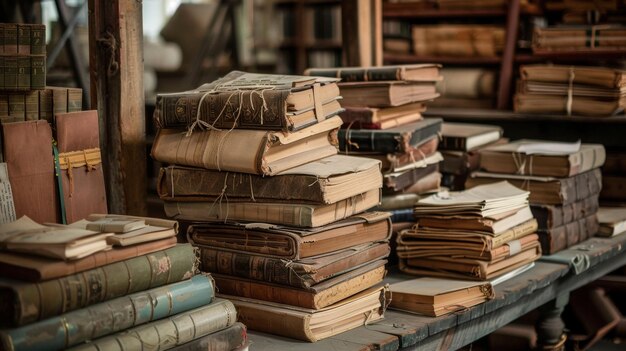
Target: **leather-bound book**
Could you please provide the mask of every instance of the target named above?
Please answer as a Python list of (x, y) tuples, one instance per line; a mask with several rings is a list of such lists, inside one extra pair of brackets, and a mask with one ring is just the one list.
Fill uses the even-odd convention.
[(229, 295), (255, 299), (282, 304), (312, 309), (321, 309), (345, 299), (382, 282), (386, 272), (385, 267), (386, 260), (380, 260), (366, 265), (355, 270), (335, 277), (305, 289), (300, 289), (282, 285), (235, 277), (217, 274), (213, 274), (219, 293)]
[(413, 64), (409, 65), (390, 65), (375, 67), (349, 67), (327, 68), (307, 68), (303, 74), (313, 76), (321, 76), (341, 79), (341, 82), (359, 82), (382, 81), (393, 81), (397, 80), (404, 81), (421, 81), (432, 82), (441, 80), (440, 71), (442, 65), (434, 64)]
[(415, 219), (412, 208), (406, 208), (404, 209), (396, 209), (389, 211), (392, 215), (391, 219), (393, 223), (404, 222), (410, 222), (415, 221)]
[[(424, 167), (408, 169), (408, 170), (390, 173), (384, 175), (384, 190), (397, 192), (398, 191), (402, 191), (415, 193), (419, 193), (421, 189), (430, 190), (439, 188), (439, 180), (441, 176), (439, 172), (439, 162), (428, 164)], [(419, 191), (409, 191), (408, 188), (414, 188)], [(436, 179), (434, 185), (432, 181), (429, 177)], [(421, 180), (424, 184), (420, 185)]]
[(355, 128), (359, 128), (358, 124), (362, 125), (373, 124), (381, 124), (387, 121), (394, 120), (408, 116), (414, 115), (421, 116), (421, 113), (425, 111), (426, 108), (424, 103), (417, 102), (393, 107), (382, 108), (368, 107), (346, 107), (344, 112), (341, 113), (340, 116), (344, 122), (344, 126), (349, 126), (354, 123)]
[[(0, 340), (6, 351), (34, 350), (61, 350), (132, 327), (161, 319), (208, 304), (213, 300), (215, 287), (212, 278), (208, 275), (196, 275), (191, 279), (132, 294), (70, 312), (44, 320), (13, 329), (8, 329), (0, 332)], [(31, 335), (40, 335), (32, 339)]]
[(342, 97), (342, 105), (352, 107), (390, 107), (419, 102), (425, 102), (440, 97), (436, 90), (435, 82), (390, 81), (371, 81), (369, 82), (353, 82), (339, 83), (340, 92)]
[(52, 151), (52, 133), (50, 125), (45, 121), (28, 121), (21, 123), (11, 123), (2, 125), (3, 147), (4, 160), (7, 164), (9, 180), (11, 185), (16, 217), (20, 217), (26, 215), (38, 223), (60, 223), (60, 214), (58, 202), (58, 196), (54, 174), (54, 161)]
[(542, 246), (542, 250), (545, 254), (550, 255), (565, 249), (596, 235), (599, 230), (599, 225), (597, 217), (595, 213), (586, 217), (555, 227), (545, 230), (539, 230), (538, 232), (540, 241)]
[(152, 156), (156, 161), (184, 166), (197, 167), (221, 171), (238, 172), (265, 175), (275, 175), (281, 172), (337, 153), (337, 144), (336, 133), (342, 122), (340, 117), (333, 117), (324, 121), (298, 131), (285, 134), (281, 132), (242, 129), (224, 130), (195, 130), (188, 136), (179, 130), (171, 129), (161, 129), (158, 133), (152, 148)]
[(201, 350), (206, 351), (232, 351), (239, 350), (239, 348), (245, 346), (248, 341), (247, 330), (246, 326), (242, 323), (238, 322), (227, 328), (199, 338), (197, 338), (187, 343), (175, 347), (169, 350), (176, 351), (197, 351)]
[(205, 84), (191, 91), (179, 93), (158, 94), (154, 116), (155, 123), (158, 128), (193, 128), (193, 124), (202, 123), (198, 127), (208, 126), (212, 128), (229, 130), (233, 128), (284, 131), (296, 131), (334, 116), (343, 110), (338, 102), (339, 90), (336, 83), (339, 79), (299, 76), (260, 74), (234, 71), (211, 83)]
[(384, 130), (393, 128), (398, 127), (402, 125), (416, 122), (422, 120), (423, 116), (417, 112), (413, 112), (395, 118), (373, 123), (354, 122), (348, 123), (344, 123), (341, 128), (350, 129), (363, 129)]
[(385, 154), (388, 153), (409, 153), (413, 149), (417, 147), (424, 141), (434, 136), (438, 135), (441, 129), (442, 120), (437, 118), (426, 118), (421, 121), (385, 130), (370, 130), (348, 129), (341, 129), (338, 134), (340, 152), (373, 152)]
[(297, 288), (308, 288), (324, 281), (348, 272), (378, 260), (387, 258), (390, 252), (389, 243), (368, 243), (355, 246), (350, 250), (345, 250), (297, 260), (286, 260), (253, 255), (243, 252), (238, 253), (218, 250), (206, 247), (200, 247), (200, 270), (206, 272), (244, 278), (289, 286)]
[(217, 298), (213, 303), (188, 311), (182, 312), (173, 316), (139, 326), (108, 336), (93, 340), (70, 349), (76, 351), (101, 350), (120, 351), (143, 350), (149, 349), (166, 350), (192, 341), (197, 338), (203, 337), (227, 328), (236, 323), (237, 313), (231, 301)]
[(572, 99), (570, 104), (568, 96), (562, 96), (531, 94), (517, 93), (514, 97), (514, 111), (518, 113), (543, 114), (554, 114), (599, 117), (604, 117), (616, 115), (623, 110), (625, 103), (620, 100), (605, 100), (598, 98), (593, 98), (582, 96), (577, 96)]
[(599, 225), (598, 236), (605, 237), (610, 237), (621, 234), (626, 232), (626, 208), (622, 207), (602, 207), (598, 210), (597, 214)]
[(56, 138), (58, 143), (59, 161), (61, 173), (66, 220), (69, 223), (85, 218), (92, 213), (107, 213), (106, 192), (100, 150), (98, 111), (94, 110), (61, 114), (55, 114)]
[(351, 250), (352, 247), (367, 243), (388, 241), (391, 234), (391, 223), (388, 212), (365, 212), (334, 223), (315, 228), (301, 228), (259, 223), (228, 223), (194, 224), (188, 228), (188, 239), (195, 247), (209, 247), (223, 251), (240, 252), (245, 252), (256, 255), (284, 260), (298, 260), (342, 250)]
[(275, 303), (234, 296), (225, 296), (235, 305), (240, 320), (251, 330), (312, 342), (318, 341), (375, 321), (383, 318), (384, 312), (391, 297), (387, 286), (369, 289), (323, 309), (315, 310), (286, 305), (281, 303)]
[(494, 142), (501, 138), (503, 132), (502, 128), (497, 126), (462, 123), (451, 123), (447, 122), (442, 124), (442, 139), (439, 148), (440, 150), (463, 151), (469, 151)]
[(191, 278), (195, 274), (197, 267), (197, 259), (192, 246), (188, 244), (181, 244), (172, 248), (118, 262), (56, 279), (35, 283), (6, 279), (0, 279), (0, 296), (3, 302), (0, 306), (0, 312), (4, 317), (0, 324), (17, 326), (30, 323), (132, 293), (145, 290)]
[(539, 228), (544, 230), (561, 226), (564, 224), (586, 217), (597, 212), (599, 208), (598, 194), (583, 199), (563, 206), (553, 205), (531, 204), (531, 210), (534, 216), (537, 220), (539, 224)]
[(433, 135), (432, 137), (423, 141), (416, 146), (405, 152), (383, 154), (372, 152), (346, 152), (346, 154), (377, 159), (382, 162), (382, 171), (386, 173), (398, 171), (411, 167), (418, 161), (426, 161), (427, 157), (425, 155), (433, 156), (437, 150), (439, 139), (437, 135)]
[(89, 229), (104, 232), (113, 232), (113, 234), (107, 238), (109, 244), (115, 246), (129, 246), (177, 236), (178, 230), (178, 222), (166, 219), (112, 214), (90, 214), (86, 219), (71, 224), (71, 226)]
[(334, 155), (295, 167), (270, 177), (178, 166), (174, 165), (161, 169), (157, 184), (157, 191), (161, 199), (169, 201), (215, 201), (221, 197), (227, 197), (229, 202), (267, 201), (286, 202), (296, 202), (316, 204), (330, 204), (362, 193), (364, 189), (382, 187), (382, 178), (379, 161), (366, 158), (342, 155)]

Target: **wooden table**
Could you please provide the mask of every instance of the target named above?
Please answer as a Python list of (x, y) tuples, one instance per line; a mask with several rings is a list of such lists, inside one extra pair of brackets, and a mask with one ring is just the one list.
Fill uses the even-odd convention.
[[(564, 325), (559, 316), (568, 301), (570, 292), (626, 264), (626, 234), (609, 239), (593, 238), (569, 250), (586, 253), (589, 258), (591, 267), (577, 276), (572, 268), (564, 264), (538, 261), (532, 269), (495, 287), (496, 295), (495, 299), (461, 312), (435, 318), (421, 316), (394, 310), (386, 310), (385, 319), (374, 324), (358, 328), (315, 343), (311, 343), (250, 331), (251, 350), (291, 350), (295, 351), (328, 350), (354, 351), (359, 350), (454, 350), (469, 344), (511, 322), (530, 311), (542, 307), (542, 319), (539, 323), (538, 334), (540, 340), (551, 340), (560, 336)], [(385, 280), (390, 283), (411, 277), (394, 272)]]

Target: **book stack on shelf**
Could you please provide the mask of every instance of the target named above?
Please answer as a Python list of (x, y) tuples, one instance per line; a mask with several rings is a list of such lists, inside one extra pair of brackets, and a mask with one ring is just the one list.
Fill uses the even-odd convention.
[(602, 187), (602, 176), (599, 168), (605, 163), (605, 151), (603, 146), (598, 144), (590, 144), (550, 142), (527, 140), (519, 140), (506, 144), (491, 146), (481, 150), (480, 166), (483, 171), (473, 173), (466, 183), (466, 188), (507, 180), (516, 186), (530, 191), (530, 201), (532, 210), (539, 224), (539, 234), (544, 254), (553, 254), (595, 235), (598, 230), (597, 212), (599, 195)]
[(600, 194), (600, 201), (603, 206), (626, 206), (626, 152), (607, 151), (605, 163), (602, 168), (602, 190)]
[(180, 345), (189, 348), (208, 343), (216, 346), (215, 350), (231, 350), (246, 343), (244, 326), (236, 323), (236, 310), (230, 301), (214, 298), (215, 287), (211, 275), (197, 274), (197, 257), (191, 244), (176, 244), (177, 222), (159, 219), (122, 216), (94, 215), (88, 219), (69, 225), (41, 225), (25, 216), (0, 228), (0, 239), (3, 249), (0, 255), (1, 278), (0, 289), (4, 300), (0, 311), (3, 315), (0, 342), (3, 350), (120, 350), (154, 348), (162, 350), (171, 349)]
[(46, 57), (45, 34), (45, 26), (40, 24), (28, 24), (0, 23), (0, 90), (22, 90), (41, 89), (45, 87), (46, 79)]
[(386, 305), (388, 289), (381, 285), (385, 272), (391, 226), (388, 213), (364, 212), (379, 204), (382, 179), (380, 161), (337, 154), (337, 131), (341, 124), (337, 79), (322, 77), (267, 75), (233, 72), (219, 80), (190, 92), (158, 95), (155, 120), (159, 129), (151, 155), (157, 160), (171, 165), (161, 170), (158, 188), (168, 216), (193, 222), (187, 231), (188, 238), (200, 251), (201, 270), (213, 273), (219, 294), (235, 303), (239, 317), (250, 329), (308, 341), (317, 341), (382, 318)]

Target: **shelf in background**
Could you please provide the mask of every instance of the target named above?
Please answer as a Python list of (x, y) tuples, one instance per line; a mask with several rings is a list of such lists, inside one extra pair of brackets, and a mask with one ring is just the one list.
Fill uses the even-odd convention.
[(520, 54), (515, 57), (516, 62), (524, 63), (537, 62), (541, 62), (547, 60), (570, 61), (595, 61), (603, 59), (626, 59), (626, 50), (578, 50), (574, 51), (549, 51), (535, 52), (531, 54)]
[(342, 0), (275, 0), (273, 4), (281, 6), (287, 5), (291, 5), (299, 3), (301, 3), (304, 5), (314, 5), (335, 4), (340, 4)]
[(626, 124), (626, 115), (621, 115), (606, 117), (573, 116), (540, 114), (521, 114), (510, 111), (473, 109), (457, 108), (428, 108), (423, 114), (427, 116), (449, 118), (457, 120), (465, 120), (469, 121), (478, 120), (507, 121), (555, 121), (562, 122), (583, 123)]
[(310, 43), (298, 41), (292, 39), (288, 39), (283, 41), (280, 45), (280, 49), (291, 49), (300, 47), (304, 47), (307, 49), (328, 50), (335, 49), (342, 49), (342, 45), (340, 41), (334, 40), (317, 40), (314, 42), (308, 42)]
[(384, 54), (384, 63), (392, 64), (425, 63), (437, 63), (455, 65), (465, 65), (469, 64), (474, 65), (489, 65), (498, 64), (502, 61), (500, 57), (472, 57), (434, 56), (419, 56), (411, 54), (397, 54), (388, 53)]
[[(446, 18), (479, 17), (505, 17), (508, 11), (506, 8), (496, 9), (441, 9), (425, 8), (417, 3), (393, 3), (383, 2), (383, 18), (421, 19)], [(527, 6), (521, 8), (521, 13), (527, 15), (532, 15), (537, 16), (542, 14), (542, 10), (536, 6)]]

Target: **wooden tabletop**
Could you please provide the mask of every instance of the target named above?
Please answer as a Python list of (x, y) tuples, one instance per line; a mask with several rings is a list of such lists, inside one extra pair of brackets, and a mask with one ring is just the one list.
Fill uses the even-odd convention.
[[(424, 350), (454, 350), (464, 346), (492, 332), (561, 295), (576, 289), (626, 264), (626, 234), (612, 238), (593, 238), (572, 248), (568, 251), (586, 254), (589, 258), (590, 266), (586, 271), (576, 275), (571, 267), (564, 264), (538, 261), (533, 268), (495, 287), (496, 297), (492, 300), (464, 311), (434, 318), (388, 309), (385, 314), (385, 319), (376, 323), (358, 328), (315, 343), (311, 343), (250, 331), (249, 336), (252, 350), (292, 350), (296, 351), (329, 350), (355, 351), (360, 350), (379, 350), (390, 351), (405, 348)], [(385, 281), (390, 283), (413, 278), (393, 271)]]

